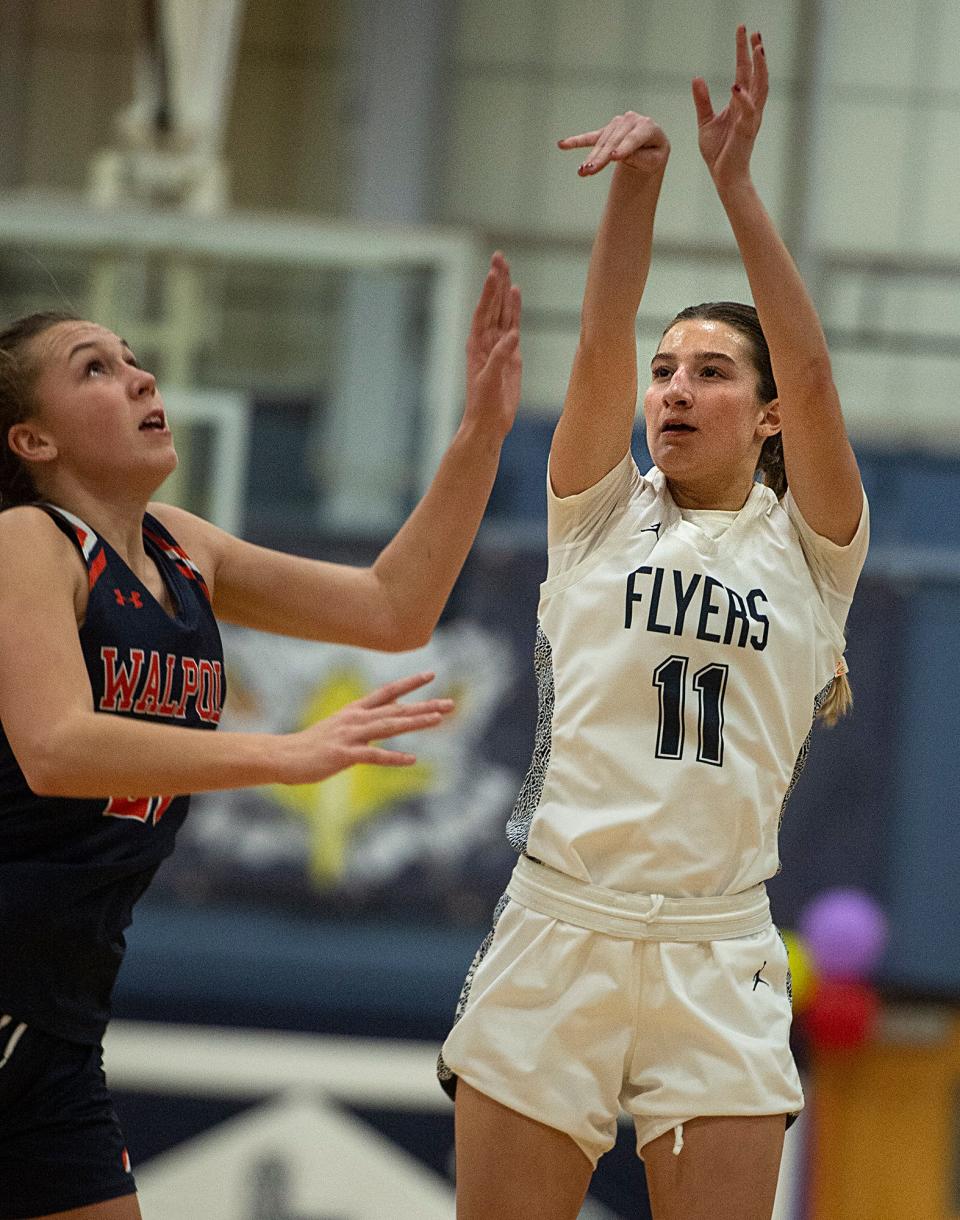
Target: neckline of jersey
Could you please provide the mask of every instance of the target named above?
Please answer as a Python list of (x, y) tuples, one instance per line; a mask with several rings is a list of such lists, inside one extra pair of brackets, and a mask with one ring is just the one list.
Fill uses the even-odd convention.
[(144, 593), (169, 622), (182, 626), (187, 624), (186, 605), (178, 590), (174, 585), (166, 568), (166, 558), (160, 547), (147, 536), (147, 518), (158, 527), (160, 522), (146, 513), (140, 527), (145, 551), (153, 562), (173, 605), (173, 612), (167, 609), (148, 587), (136, 574), (107, 539), (101, 535), (75, 514), (50, 501), (45, 503), (87, 533), (90, 538), (108, 548), (117, 561), (140, 587)]

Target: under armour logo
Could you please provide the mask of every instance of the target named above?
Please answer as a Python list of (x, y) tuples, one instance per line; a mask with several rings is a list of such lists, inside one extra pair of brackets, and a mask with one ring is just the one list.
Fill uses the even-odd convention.
[(130, 603), (134, 608), (139, 609), (143, 607), (143, 603), (140, 594), (135, 590), (130, 593), (129, 597), (126, 597), (118, 587), (113, 590), (117, 604), (122, 606)]
[(770, 986), (769, 982), (761, 977), (761, 972), (767, 966), (767, 961), (764, 961), (762, 965), (755, 974), (753, 980), (753, 990), (755, 991), (760, 984)]

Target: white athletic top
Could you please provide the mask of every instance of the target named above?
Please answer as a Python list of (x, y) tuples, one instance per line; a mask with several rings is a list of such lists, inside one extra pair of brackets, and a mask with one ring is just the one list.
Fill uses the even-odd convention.
[(516, 849), (578, 879), (622, 891), (686, 897), (737, 893), (768, 878), (778, 870), (777, 834), (783, 806), (805, 760), (816, 700), (832, 682), (843, 653), (845, 620), (867, 549), (869, 526), (866, 499), (855, 539), (843, 548), (816, 534), (803, 520), (789, 491), (782, 501), (759, 483), (736, 514), (680, 512), (655, 466), (644, 478), (629, 454), (595, 486), (577, 495), (558, 499), (548, 484), (548, 569), (539, 604), (536, 656), (540, 701), (534, 757), (507, 828)]

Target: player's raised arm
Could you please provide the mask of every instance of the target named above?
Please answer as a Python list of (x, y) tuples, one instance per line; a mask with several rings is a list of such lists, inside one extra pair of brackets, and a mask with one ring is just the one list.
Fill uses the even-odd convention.
[(420, 674), (389, 684), (301, 732), (280, 735), (210, 732), (99, 712), (92, 707), (91, 686), (77, 634), (76, 607), (83, 600), (86, 575), (72, 545), (41, 510), (21, 506), (0, 514), (0, 567), (17, 578), (0, 582), (0, 721), (28, 783), (39, 795), (99, 797), (112, 793), (182, 793), (268, 783), (316, 782), (357, 763), (403, 766), (416, 761), (410, 753), (390, 750), (374, 743), (401, 734), (436, 726), (453, 707), (449, 698), (400, 703), (399, 698), (426, 685), (433, 675)]
[(785, 464), (791, 492), (805, 520), (819, 534), (839, 544), (847, 544), (853, 537), (862, 513), (862, 491), (856, 460), (847, 436), (823, 330), (813, 304), (792, 259), (769, 217), (750, 176), (750, 161), (768, 93), (768, 73), (765, 50), (758, 32), (749, 39), (743, 25), (736, 33), (736, 73), (728, 104), (715, 113), (706, 83), (701, 77), (692, 81), (700, 151), (712, 177), (735, 236), (770, 353), (779, 396)]
[(394, 651), (416, 648), (428, 641), (477, 533), (493, 485), (503, 442), (513, 423), (520, 398), (521, 360), (519, 347), (521, 302), (520, 289), (512, 283), (507, 260), (498, 252), (493, 256), (473, 318), (467, 344), (466, 405), (462, 421), (423, 499), (371, 567), (363, 568), (319, 562), (268, 550), (232, 537), (186, 513), (155, 504), (151, 509), (182, 539), (192, 555), (206, 556), (215, 590), (214, 604), (218, 617), (245, 626), (306, 638)]
[(629, 450), (637, 403), (636, 317), (649, 269), (655, 211), (670, 146), (661, 128), (651, 119), (629, 111), (610, 120), (603, 128), (559, 140), (561, 150), (585, 150), (579, 173), (588, 178), (614, 163), (607, 202), (592, 250), (582, 308), (580, 337), (561, 417), (555, 430), (550, 457), (550, 474), (553, 490), (561, 498), (587, 489), (610, 471)]

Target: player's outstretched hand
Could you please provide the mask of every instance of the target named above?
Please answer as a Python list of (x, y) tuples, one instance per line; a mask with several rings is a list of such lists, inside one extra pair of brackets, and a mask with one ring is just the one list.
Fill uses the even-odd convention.
[(693, 79), (692, 87), (698, 125), (698, 147), (718, 188), (749, 179), (751, 154), (760, 127), (769, 86), (766, 58), (760, 34), (755, 32), (748, 41), (746, 29), (742, 24), (736, 31), (736, 60), (735, 79), (727, 106), (718, 113), (714, 112), (706, 80), (700, 77)]
[(628, 110), (625, 114), (615, 116), (601, 129), (559, 139), (558, 147), (564, 150), (587, 148), (591, 150), (577, 169), (581, 177), (597, 174), (611, 162), (618, 162), (649, 176), (663, 171), (669, 155), (670, 145), (661, 127), (650, 118)]
[(507, 260), (498, 250), (493, 256), (473, 318), (466, 346), (467, 379), (465, 421), (493, 427), (501, 439), (512, 428), (520, 398), (522, 364), (519, 346), (521, 302), (520, 288), (512, 284)]
[(400, 704), (399, 699), (433, 680), (434, 673), (424, 672), (386, 684), (300, 732), (289, 735), (284, 741), (288, 749), (282, 770), (282, 782), (290, 784), (321, 781), (349, 767), (360, 763), (387, 766), (409, 766), (416, 762), (415, 755), (382, 747), (373, 743), (399, 735), (435, 727), (454, 709), (453, 700), (445, 698)]

